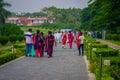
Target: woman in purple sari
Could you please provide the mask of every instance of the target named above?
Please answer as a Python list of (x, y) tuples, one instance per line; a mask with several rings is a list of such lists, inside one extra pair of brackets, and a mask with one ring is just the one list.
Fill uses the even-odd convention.
[(46, 51), (48, 55), (48, 58), (52, 57), (53, 50), (54, 42), (56, 47), (56, 42), (54, 36), (53, 36), (51, 31), (48, 31), (48, 35), (46, 37)]

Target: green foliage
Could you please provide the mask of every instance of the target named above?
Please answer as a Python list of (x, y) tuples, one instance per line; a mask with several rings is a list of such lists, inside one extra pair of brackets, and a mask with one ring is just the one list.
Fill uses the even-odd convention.
[(11, 34), (9, 37), (10, 42), (15, 43), (17, 40), (17, 36), (15, 34)]
[(108, 45), (104, 44), (92, 44), (91, 46), (94, 48), (108, 48)]
[(0, 42), (2, 45), (6, 45), (9, 39), (7, 36), (0, 36)]
[(17, 48), (14, 52), (14, 53), (16, 56), (16, 58), (20, 57), (24, 55), (24, 52)]
[(5, 0), (0, 0), (0, 24), (5, 24), (5, 20), (10, 13), (10, 12), (5, 9), (5, 7), (9, 7), (12, 6), (8, 3), (3, 1)]
[(15, 55), (12, 53), (6, 53), (2, 55), (0, 55), (0, 65), (4, 64), (5, 63), (14, 59), (15, 59)]
[(23, 34), (23, 31), (20, 29), (21, 28), (15, 25), (7, 24), (3, 25), (0, 25), (0, 32), (1, 34), (0, 35), (5, 36), (10, 36), (12, 34), (19, 35)]
[(18, 44), (14, 44), (14, 47), (17, 48), (22, 48), (26, 46), (24, 45)]
[(24, 35), (18, 35), (17, 37), (19, 41), (23, 41), (25, 39)]
[(120, 51), (109, 48), (99, 48), (101, 49), (97, 49), (95, 52), (96, 55), (99, 56), (99, 54), (102, 54), (103, 57), (113, 56), (117, 56), (119, 52)]
[(16, 44), (15, 42), (14, 47), (14, 52), (11, 51), (11, 49), (4, 50), (0, 51), (0, 65), (1, 65), (12, 60), (22, 56), (25, 54), (25, 45), (23, 44)]
[(106, 39), (109, 40), (120, 41), (120, 35), (118, 34), (106, 34)]
[(120, 7), (119, 3), (120, 5), (120, 0), (108, 0), (110, 1), (106, 0), (90, 0), (89, 6), (88, 7), (83, 9), (81, 14), (82, 28), (86, 29), (87, 30), (106, 30), (110, 33), (118, 33), (118, 34), (120, 33), (119, 26), (120, 26), (119, 22), (120, 14), (119, 16), (120, 12)]

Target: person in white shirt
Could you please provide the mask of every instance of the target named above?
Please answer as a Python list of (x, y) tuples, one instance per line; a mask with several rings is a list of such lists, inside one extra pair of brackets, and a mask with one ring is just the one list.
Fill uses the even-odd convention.
[(26, 56), (31, 56), (32, 43), (33, 36), (32, 35), (32, 29), (28, 29), (28, 30), (29, 31), (24, 33), (26, 41)]
[(57, 42), (60, 43), (61, 41), (62, 33), (58, 32), (57, 35)]
[[(82, 55), (83, 56), (84, 54), (84, 40), (85, 38), (82, 32), (81, 31), (81, 36), (79, 36), (80, 41), (80, 45), (78, 46), (79, 56)], [(82, 49), (82, 50), (81, 51), (81, 49)], [(81, 53), (82, 51), (82, 54)]]

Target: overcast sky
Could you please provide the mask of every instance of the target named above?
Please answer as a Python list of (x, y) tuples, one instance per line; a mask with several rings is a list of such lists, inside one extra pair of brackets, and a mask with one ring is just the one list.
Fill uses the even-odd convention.
[(37, 12), (41, 10), (41, 9), (45, 7), (49, 7), (54, 6), (58, 8), (79, 8), (83, 9), (83, 8), (87, 7), (88, 3), (87, 5), (88, 0), (4, 0), (4, 1), (10, 3), (12, 5), (9, 9), (8, 7), (7, 10), (15, 12)]

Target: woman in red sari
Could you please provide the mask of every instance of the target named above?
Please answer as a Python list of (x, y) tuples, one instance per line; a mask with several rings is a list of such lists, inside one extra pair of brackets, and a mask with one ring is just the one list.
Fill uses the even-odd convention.
[(46, 37), (46, 51), (48, 55), (48, 58), (52, 57), (53, 50), (54, 42), (56, 47), (56, 42), (54, 36), (53, 36), (51, 31), (48, 31), (48, 35)]
[(41, 58), (42, 56), (42, 44), (43, 42), (41, 37), (40, 32), (38, 29), (35, 35), (34, 33), (33, 39), (33, 43), (36, 55), (36, 57), (39, 57), (39, 54)]
[(62, 32), (62, 48), (65, 48), (66, 43), (67, 39), (67, 36), (65, 32)]

